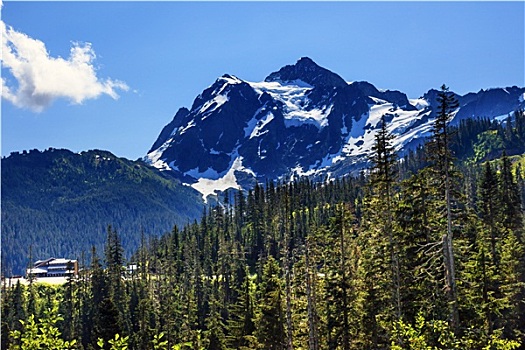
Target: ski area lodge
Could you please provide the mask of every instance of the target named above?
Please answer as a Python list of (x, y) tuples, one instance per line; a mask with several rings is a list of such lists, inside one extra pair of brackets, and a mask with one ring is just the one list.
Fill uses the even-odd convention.
[(37, 278), (50, 277), (70, 277), (68, 276), (76, 277), (78, 274), (78, 261), (76, 260), (60, 258), (50, 258), (45, 260), (39, 260), (35, 262), (33, 267), (27, 269), (26, 274), (28, 276), (32, 276)]

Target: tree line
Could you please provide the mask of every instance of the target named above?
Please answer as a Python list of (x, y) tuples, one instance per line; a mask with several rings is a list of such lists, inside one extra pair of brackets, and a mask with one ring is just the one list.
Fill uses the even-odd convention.
[(525, 343), (525, 256), (522, 171), (503, 153), (501, 158), (481, 163), (458, 162), (453, 155), (455, 133), (448, 126), (457, 103), (444, 85), (438, 98), (439, 108), (430, 141), (423, 147), (419, 165), (409, 168), (397, 156), (384, 117), (376, 134), (369, 171), (358, 176), (320, 183), (304, 179), (291, 183), (258, 185), (246, 194), (239, 192), (227, 192), (221, 205), (205, 209), (201, 219), (183, 227), (174, 226), (172, 231), (158, 238), (142, 236), (141, 246), (130, 259), (137, 265), (136, 273), (123, 277), (124, 254), (118, 233), (110, 225), (102, 258), (94, 249), (78, 279), (70, 279), (64, 286), (52, 287), (33, 283), (26, 287), (18, 285), (2, 293), (2, 349), (38, 348), (35, 342), (58, 338), (61, 348), (96, 349), (331, 349), (522, 349)]

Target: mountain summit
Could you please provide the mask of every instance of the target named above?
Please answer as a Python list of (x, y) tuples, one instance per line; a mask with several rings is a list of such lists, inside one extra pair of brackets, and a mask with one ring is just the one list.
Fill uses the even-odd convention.
[(302, 81), (314, 87), (343, 87), (348, 84), (338, 75), (328, 70), (317, 65), (314, 61), (307, 57), (303, 57), (294, 65), (288, 65), (280, 69), (279, 71), (271, 73), (265, 80), (265, 82), (293, 83), (298, 81)]
[[(229, 188), (249, 188), (257, 182), (269, 180), (290, 180), (302, 176), (338, 177), (365, 167), (381, 117), (385, 116), (389, 124), (388, 128), (396, 137), (394, 145), (399, 152), (421, 143), (431, 132), (437, 93), (431, 89), (420, 98), (410, 99), (404, 93), (394, 90), (380, 90), (368, 82), (347, 83), (338, 75), (318, 65), (311, 58), (303, 57), (293, 65), (288, 65), (271, 74), (262, 82), (248, 82), (231, 75), (223, 75), (195, 99), (191, 108), (181, 108), (164, 128), (146, 156), (145, 161), (162, 170), (169, 171), (203, 194), (203, 198)], [(460, 105), (453, 121), (476, 116), (494, 118), (504, 116), (524, 106), (525, 88), (511, 87), (485, 90), (457, 97)]]

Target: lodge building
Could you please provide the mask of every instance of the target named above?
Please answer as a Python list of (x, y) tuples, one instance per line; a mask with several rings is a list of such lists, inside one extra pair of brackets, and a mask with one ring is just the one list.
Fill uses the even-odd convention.
[(30, 276), (38, 278), (49, 277), (74, 277), (78, 276), (78, 261), (76, 260), (60, 258), (50, 258), (45, 260), (39, 260), (35, 262), (33, 267), (27, 269), (26, 274), (28, 277)]

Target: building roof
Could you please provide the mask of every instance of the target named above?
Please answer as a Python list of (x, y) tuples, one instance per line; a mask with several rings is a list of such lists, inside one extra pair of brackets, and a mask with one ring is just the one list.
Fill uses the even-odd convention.
[(65, 265), (69, 263), (74, 263), (78, 261), (74, 259), (56, 258), (48, 258), (50, 259), (43, 260), (39, 260), (35, 262), (34, 267), (40, 267), (46, 265)]
[(38, 268), (30, 268), (32, 269), (28, 269), (28, 273), (29, 272), (33, 274), (43, 273), (47, 273), (48, 271), (46, 269)]

